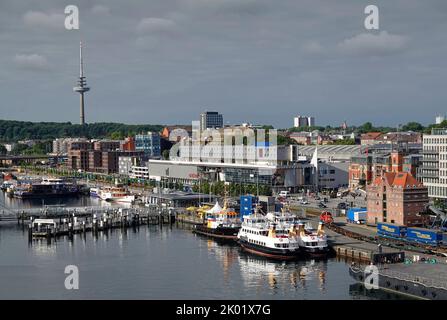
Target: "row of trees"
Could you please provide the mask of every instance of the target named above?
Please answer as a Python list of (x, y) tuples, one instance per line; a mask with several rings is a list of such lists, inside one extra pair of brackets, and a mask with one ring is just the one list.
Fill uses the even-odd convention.
[[(226, 188), (229, 196), (236, 196), (242, 194), (252, 194), (256, 195), (259, 190), (259, 195), (272, 196), (272, 191), (271, 187), (266, 185), (246, 184), (230, 183)], [(192, 187), (194, 192), (199, 192), (207, 194), (212, 194), (217, 195), (224, 196), (225, 192), (225, 185), (222, 181), (211, 183), (205, 181), (200, 184), (196, 184)]]
[(163, 129), (163, 125), (151, 125), (147, 124), (137, 125), (131, 125), (119, 123), (95, 123), (83, 125), (75, 124), (68, 122), (63, 123), (49, 122), (28, 122), (22, 121), (0, 120), (0, 141), (8, 141), (12, 142), (29, 139), (53, 139), (61, 137), (75, 137), (98, 138), (122, 138), (129, 135), (141, 132), (151, 131), (155, 131), (159, 132)]
[[(399, 131), (410, 131), (426, 133), (430, 133), (432, 128), (447, 128), (447, 119), (440, 124), (437, 125), (433, 124), (425, 126), (417, 122), (409, 122), (406, 124), (396, 127), (378, 126), (374, 126), (371, 122), (367, 122), (359, 126), (351, 126), (346, 129), (350, 132), (355, 132), (360, 134), (370, 132), (383, 132), (383, 133)], [(290, 132), (301, 132), (305, 131), (307, 132), (317, 130), (323, 132), (328, 132), (328, 133), (339, 130), (339, 127), (325, 126), (327, 127), (317, 126), (309, 127), (291, 128), (287, 130)]]

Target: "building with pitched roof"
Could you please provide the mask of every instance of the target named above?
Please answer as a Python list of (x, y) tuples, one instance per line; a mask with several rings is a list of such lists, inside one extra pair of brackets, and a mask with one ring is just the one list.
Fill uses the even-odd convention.
[(367, 220), (369, 224), (376, 224), (379, 222), (386, 222), (409, 226), (423, 226), (425, 222), (425, 217), (420, 215), (424, 210), (429, 201), (428, 196), (428, 189), (409, 172), (386, 172), (381, 176), (375, 178), (371, 184), (367, 186), (367, 207), (368, 211)]

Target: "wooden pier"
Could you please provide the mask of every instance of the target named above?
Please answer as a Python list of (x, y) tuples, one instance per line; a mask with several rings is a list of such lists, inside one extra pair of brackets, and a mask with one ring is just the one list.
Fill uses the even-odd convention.
[(17, 221), (18, 224), (28, 228), (28, 233), (30, 241), (34, 238), (42, 237), (51, 238), (62, 236), (71, 236), (75, 234), (84, 234), (88, 232), (93, 232), (106, 231), (110, 229), (137, 227), (143, 225), (162, 225), (167, 224), (171, 225), (175, 222), (177, 211), (171, 208), (166, 208), (154, 206), (129, 208), (119, 207), (64, 207), (46, 206), (48, 207), (14, 210), (9, 210), (0, 215), (0, 220), (5, 221)]

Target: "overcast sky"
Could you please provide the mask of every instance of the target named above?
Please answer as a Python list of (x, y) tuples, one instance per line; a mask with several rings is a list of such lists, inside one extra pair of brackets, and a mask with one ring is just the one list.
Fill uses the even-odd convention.
[[(80, 39), (85, 43), (85, 71), (91, 91), (86, 96), (86, 122), (112, 122), (168, 124), (185, 123), (198, 119), (200, 111), (213, 110), (224, 113), (224, 121), (230, 123), (251, 122), (257, 124), (272, 124), (279, 127), (292, 127), (295, 114), (315, 116), (318, 125), (339, 125), (345, 120), (350, 124), (360, 124), (370, 120), (375, 124), (396, 126), (412, 120), (432, 124), (436, 115), (447, 113), (447, 1), (443, 0), (226, 0), (77, 0), (0, 0), (0, 119), (79, 122), (79, 96), (72, 91), (78, 72), (78, 48)], [(380, 31), (370, 31), (364, 28), (364, 8), (369, 4), (378, 5), (380, 12)], [(64, 29), (64, 7), (71, 4), (78, 6), (80, 11), (80, 30), (70, 31)]]

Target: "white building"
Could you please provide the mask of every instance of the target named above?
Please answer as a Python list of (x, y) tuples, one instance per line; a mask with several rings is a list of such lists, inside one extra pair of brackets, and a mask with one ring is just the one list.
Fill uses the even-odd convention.
[(430, 198), (447, 199), (447, 129), (432, 129), (431, 134), (423, 136), (423, 164), (420, 173), (424, 185), (428, 187), (428, 193)]
[(439, 115), (435, 118), (435, 124), (441, 124), (446, 119), (445, 116)]
[(299, 115), (294, 118), (294, 127), (300, 128), (304, 127), (308, 127), (315, 126), (315, 119), (314, 117), (304, 116), (299, 116)]

